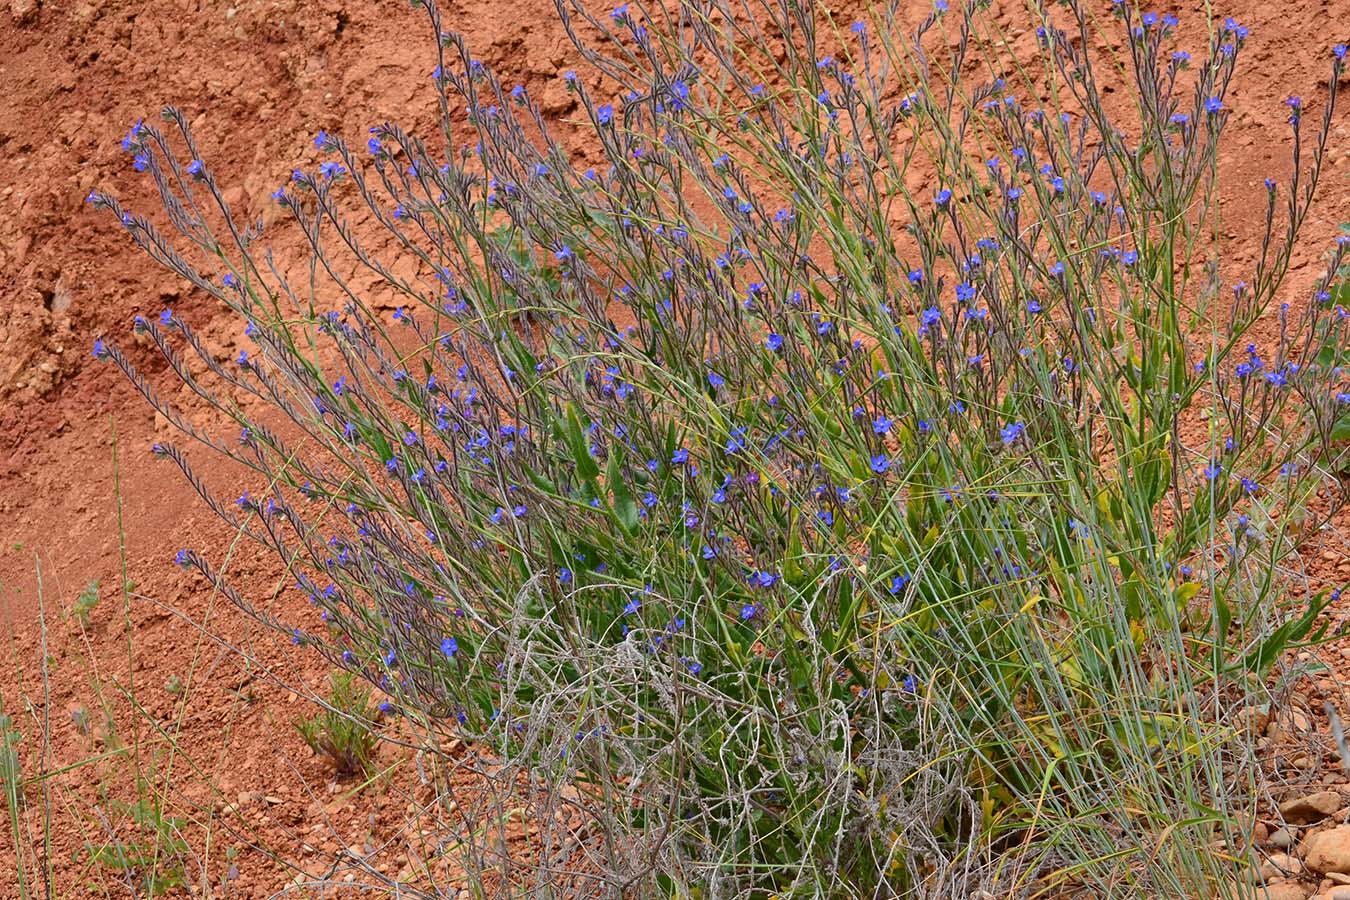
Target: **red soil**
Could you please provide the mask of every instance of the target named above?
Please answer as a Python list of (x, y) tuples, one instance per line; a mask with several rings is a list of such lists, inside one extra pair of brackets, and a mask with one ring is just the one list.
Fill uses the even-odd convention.
[[(338, 0), (11, 0), (0, 12), (0, 616), (14, 631), (13, 673), (0, 688), (5, 710), (18, 720), (29, 751), (40, 743), (42, 627), (51, 664), (51, 768), (101, 754), (98, 680), (126, 738), (164, 727), (181, 747), (169, 789), (205, 806), (241, 805), (216, 819), (206, 870), (217, 896), (266, 896), (296, 876), (292, 864), (316, 876), (328, 870), (339, 841), (359, 846), (394, 837), (415, 794), (407, 760), (388, 782), (347, 798), (290, 726), (304, 708), (295, 696), (323, 679), (318, 662), (263, 633), (171, 561), (180, 546), (211, 548), (218, 563), (233, 536), (147, 448), (166, 430), (113, 367), (94, 363), (88, 349), (99, 336), (125, 338), (133, 314), (152, 316), (169, 304), (223, 356), (237, 352), (243, 324), (146, 259), (111, 221), (82, 202), (95, 185), (112, 191), (134, 210), (150, 212), (158, 204), (118, 144), (131, 123), (170, 102), (184, 109), (230, 201), (258, 214), (293, 167), (314, 161), (311, 137), (322, 128), (358, 141), (370, 125), (389, 119), (429, 134), (436, 115), (430, 39), (423, 16), (403, 2)], [(1350, 1), (1236, 2), (1215, 12), (1238, 16), (1252, 31), (1229, 102), (1234, 111), (1221, 168), (1225, 193), (1226, 277), (1234, 281), (1256, 251), (1262, 178), (1287, 180), (1286, 95), (1302, 94), (1317, 119), (1326, 87), (1328, 48), (1350, 13)], [(547, 0), (518, 0), (508, 5), (461, 0), (442, 6), (446, 27), (465, 33), (471, 47), (509, 83), (525, 83), (555, 119), (566, 120), (571, 104), (558, 76), (578, 61)], [(52, 859), (67, 895), (124, 891), (106, 869), (68, 865), (72, 852), (102, 836), (90, 809), (110, 810), (95, 790), (108, 766), (100, 763), (55, 780)], [(1287, 284), (1290, 302), (1302, 302), (1321, 267), (1320, 254), (1350, 215), (1350, 135), (1339, 115), (1323, 190)], [(288, 616), (306, 614), (273, 560), (241, 544), (227, 566), (234, 582), (249, 597)], [(1206, 6), (1190, 2), (1157, 10), (1180, 16), (1184, 41), (1200, 45)], [(103, 596), (86, 631), (65, 613), (81, 590), (97, 579)], [(1319, 575), (1350, 580), (1344, 540), (1337, 536), (1316, 559)], [(6, 849), (10, 837), (0, 828), (0, 897), (18, 895)], [(408, 862), (407, 841), (396, 840), (375, 860), (395, 875)], [(135, 359), (172, 398), (173, 382), (142, 347)], [(997, 2), (999, 19), (1010, 30), (1025, 16), (1019, 3)], [(197, 624), (251, 653), (257, 666), (204, 637)], [(68, 714), (81, 706), (93, 713), (93, 735), (80, 735)], [(133, 686), (148, 706), (135, 715), (115, 685)], [(1319, 651), (1332, 668), (1342, 669), (1349, 642)], [(38, 789), (23, 823), (41, 838)], [(227, 848), (237, 848), (239, 876), (224, 886)], [(182, 702), (162, 687), (174, 674), (190, 685)], [(123, 555), (133, 589), (125, 608), (119, 587)], [(283, 226), (270, 235), (283, 252), (297, 245)], [(133, 796), (124, 774), (106, 776), (123, 799)], [(293, 683), (295, 693), (261, 676), (260, 666)], [(584, 154), (575, 132), (565, 125), (561, 135)], [(1350, 596), (1334, 613), (1350, 615)], [(126, 627), (135, 635), (129, 662)], [(28, 753), (29, 776), (41, 765)], [(1323, 774), (1314, 760), (1307, 779)]]

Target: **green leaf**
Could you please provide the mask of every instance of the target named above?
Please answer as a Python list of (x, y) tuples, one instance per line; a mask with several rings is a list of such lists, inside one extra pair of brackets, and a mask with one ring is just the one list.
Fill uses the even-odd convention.
[(574, 459), (578, 476), (583, 479), (589, 481), (598, 477), (600, 472), (597, 462), (591, 455), (589, 450), (580, 416), (574, 404), (569, 404), (567, 411), (567, 424), (566, 438)]
[[(1252, 650), (1245, 655), (1241, 664), (1241, 671), (1258, 676), (1264, 675), (1274, 661), (1286, 650), (1308, 637), (1330, 601), (1324, 593), (1314, 598), (1303, 615), (1284, 622)], [(1313, 640), (1318, 640), (1328, 627), (1324, 622)]]
[(637, 526), (639, 518), (637, 504), (632, 492), (623, 477), (623, 467), (622, 463), (623, 451), (622, 445), (617, 442), (611, 448), (608, 461), (606, 478), (608, 487), (613, 499), (613, 512), (618, 523), (627, 534), (633, 534)]

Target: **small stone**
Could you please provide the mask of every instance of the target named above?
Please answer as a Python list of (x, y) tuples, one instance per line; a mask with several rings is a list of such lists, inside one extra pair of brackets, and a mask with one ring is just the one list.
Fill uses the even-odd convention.
[(1288, 800), (1280, 804), (1280, 812), (1287, 819), (1307, 822), (1320, 820), (1337, 812), (1343, 805), (1343, 797), (1339, 792), (1327, 790), (1313, 793)]
[(1310, 715), (1302, 710), (1295, 707), (1289, 707), (1282, 710), (1276, 715), (1272, 716), (1267, 732), (1269, 736), (1281, 742), (1295, 742), (1313, 730), (1314, 724)]
[(1308, 895), (1303, 886), (1296, 882), (1290, 881), (1284, 881), (1279, 883), (1266, 886), (1259, 895), (1267, 900), (1306, 900)]
[(1260, 705), (1250, 705), (1239, 710), (1235, 717), (1235, 727), (1242, 732), (1250, 732), (1256, 734), (1264, 733), (1269, 725), (1270, 719), (1268, 707)]
[(1269, 843), (1278, 850), (1287, 850), (1294, 845), (1294, 837), (1289, 828), (1281, 827), (1271, 834), (1269, 838)]
[(1326, 874), (1326, 879), (1335, 885), (1350, 885), (1350, 875), (1338, 872), (1332, 872)]
[(1277, 853), (1271, 855), (1260, 867), (1260, 878), (1263, 883), (1270, 884), (1277, 880), (1299, 875), (1303, 870), (1303, 863), (1296, 858), (1284, 853)]
[(19, 25), (24, 25), (30, 22), (36, 16), (38, 7), (37, 0), (11, 0), (10, 6), (11, 14), (15, 23)]
[(1350, 886), (1338, 885), (1323, 895), (1330, 900), (1350, 900)]
[(1341, 825), (1309, 836), (1304, 843), (1304, 851), (1305, 864), (1314, 871), (1321, 873), (1336, 872), (1350, 874), (1350, 826)]

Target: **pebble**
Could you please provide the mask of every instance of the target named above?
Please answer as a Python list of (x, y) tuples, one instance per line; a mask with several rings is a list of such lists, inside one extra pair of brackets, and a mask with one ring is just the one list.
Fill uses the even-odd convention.
[[(1343, 797), (1338, 791), (1325, 790), (1287, 800), (1279, 804), (1280, 813), (1287, 819), (1307, 821), (1316, 821), (1331, 815), (1338, 811), (1343, 805)], [(1298, 760), (1294, 760), (1294, 765), (1298, 765)]]
[(1302, 862), (1295, 857), (1282, 853), (1277, 853), (1271, 855), (1260, 867), (1260, 878), (1263, 883), (1270, 884), (1278, 879), (1289, 878), (1301, 874), (1304, 867)]
[(1350, 874), (1350, 826), (1342, 825), (1310, 835), (1304, 843), (1304, 856), (1307, 867), (1319, 873), (1327, 873), (1336, 872)]

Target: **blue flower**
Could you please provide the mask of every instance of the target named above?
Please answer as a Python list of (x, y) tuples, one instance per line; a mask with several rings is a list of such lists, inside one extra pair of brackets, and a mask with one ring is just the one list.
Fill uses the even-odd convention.
[(601, 105), (597, 110), (597, 118), (601, 125), (608, 125), (613, 119), (613, 107), (609, 104)]
[(676, 110), (684, 109), (687, 104), (690, 92), (688, 84), (680, 78), (672, 82), (671, 89), (674, 101), (673, 105)]
[(782, 336), (775, 333), (770, 333), (764, 342), (766, 347), (772, 351), (777, 352), (783, 347), (783, 340)]
[(459, 647), (457, 641), (454, 637), (445, 637), (441, 642), (440, 647), (443, 654), (452, 659), (458, 651)]
[(685, 448), (678, 448), (671, 457), (671, 463), (675, 465), (682, 465), (687, 463), (689, 458), (689, 451)]
[(1219, 113), (1224, 107), (1222, 100), (1218, 97), (1211, 97), (1206, 100), (1204, 106), (1207, 113), (1214, 114)]
[(947, 189), (943, 189), (937, 193), (935, 199), (936, 205), (940, 207), (946, 206), (950, 200), (952, 195), (951, 191)]
[(873, 428), (875, 434), (882, 435), (888, 434), (895, 422), (884, 414), (873, 421)]
[(1016, 422), (1005, 426), (1000, 431), (1003, 443), (1006, 447), (1018, 439), (1025, 432), (1025, 425), (1021, 422)]
[(897, 595), (903, 591), (906, 586), (910, 583), (911, 577), (907, 574), (899, 574), (893, 578), (888, 588), (888, 592), (893, 595)]
[(138, 119), (133, 125), (121, 141), (121, 146), (124, 151), (131, 152), (136, 145), (142, 125), (143, 119)]
[(870, 468), (873, 473), (882, 474), (888, 470), (891, 464), (890, 460), (884, 455), (878, 455), (872, 457), (870, 461)]

